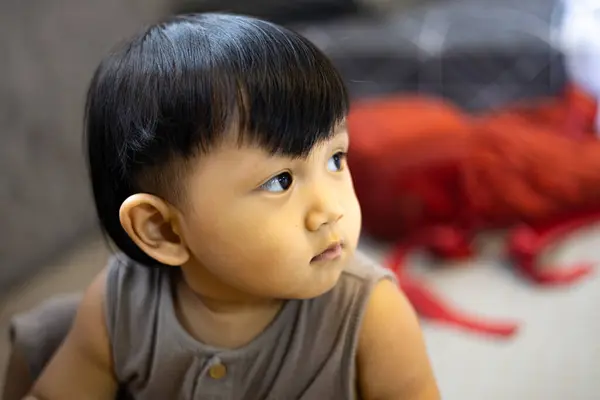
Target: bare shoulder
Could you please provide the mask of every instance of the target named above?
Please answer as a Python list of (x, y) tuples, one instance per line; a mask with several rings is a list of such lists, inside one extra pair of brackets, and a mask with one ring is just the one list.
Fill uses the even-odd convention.
[(106, 284), (108, 268), (104, 270), (96, 276), (94, 280), (87, 289), (82, 299), (75, 318), (72, 328), (67, 337), (71, 343), (85, 353), (90, 352), (94, 359), (105, 362), (107, 366), (111, 366), (110, 347), (109, 338), (107, 329), (105, 307)]
[(438, 400), (440, 396), (429, 359), (418, 319), (413, 308), (394, 282), (386, 279), (379, 282), (374, 289), (365, 312), (359, 338), (357, 359), (359, 384), (362, 396), (367, 400)]
[(96, 277), (83, 296), (70, 331), (58, 350), (35, 383), (31, 395), (48, 400), (68, 398), (75, 398), (86, 399), (91, 398), (89, 393), (94, 393), (93, 399), (111, 399), (116, 391), (116, 381), (112, 372), (111, 348), (107, 331), (104, 308), (107, 270), (104, 270)]

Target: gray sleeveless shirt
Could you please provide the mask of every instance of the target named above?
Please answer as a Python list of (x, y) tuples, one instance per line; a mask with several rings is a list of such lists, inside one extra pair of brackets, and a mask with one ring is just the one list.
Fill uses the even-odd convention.
[(393, 279), (390, 273), (358, 253), (344, 271), (337, 285), (329, 292), (315, 299), (287, 301), (272, 323), (257, 337), (244, 347), (232, 350), (218, 349), (201, 343), (192, 338), (179, 323), (174, 310), (171, 280), (168, 272), (149, 268), (114, 257), (108, 272), (106, 312), (117, 377), (125, 385), (133, 398), (143, 400), (183, 399), (188, 400), (249, 399), (289, 400), (354, 399), (356, 383), (355, 357), (361, 318), (372, 289), (379, 280), (387, 277)]
[[(122, 389), (116, 399), (163, 400), (167, 399), (190, 400), (246, 399), (251, 400), (327, 400), (357, 399), (355, 361), (359, 331), (364, 310), (374, 286), (381, 279), (394, 279), (390, 272), (358, 253), (349, 263), (336, 286), (329, 292), (315, 299), (287, 301), (271, 324), (247, 346), (232, 350), (214, 348), (196, 341), (183, 328), (176, 317), (172, 294), (171, 273), (166, 270), (152, 269), (138, 264), (121, 255), (113, 256), (108, 267), (106, 302), (106, 315), (116, 374)], [(46, 302), (30, 312), (15, 317), (11, 323), (12, 342), (25, 354), (35, 379), (69, 330), (80, 296), (69, 296)]]

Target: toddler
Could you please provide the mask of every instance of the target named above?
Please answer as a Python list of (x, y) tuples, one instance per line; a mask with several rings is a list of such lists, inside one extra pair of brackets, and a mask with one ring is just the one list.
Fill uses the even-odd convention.
[(440, 398), (416, 316), (389, 272), (356, 252), (362, 218), (346, 161), (350, 143), (345, 124), (349, 103), (343, 80), (327, 58), (309, 41), (288, 29), (253, 18), (229, 14), (209, 13), (177, 16), (147, 29), (103, 60), (92, 78), (86, 105), (86, 140), (95, 206), (103, 230), (119, 250), (83, 295), (68, 334), (28, 394), (37, 400), (188, 399), (301, 399), (432, 400)]

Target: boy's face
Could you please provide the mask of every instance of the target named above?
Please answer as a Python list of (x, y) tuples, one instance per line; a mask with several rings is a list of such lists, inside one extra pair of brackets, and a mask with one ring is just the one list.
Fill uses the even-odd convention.
[[(345, 158), (349, 143), (347, 131), (342, 130), (330, 140), (315, 146), (307, 158), (301, 159), (273, 156), (258, 147), (240, 147), (232, 140), (202, 156), (188, 183), (188, 208), (181, 214), (180, 233), (192, 257), (182, 268), (189, 285), (204, 294), (217, 296), (224, 293), (233, 298), (239, 295), (247, 295), (272, 298), (310, 298), (323, 294), (335, 285), (346, 263), (355, 251), (360, 233), (361, 213)], [(316, 257), (328, 248), (332, 249), (322, 258)]]

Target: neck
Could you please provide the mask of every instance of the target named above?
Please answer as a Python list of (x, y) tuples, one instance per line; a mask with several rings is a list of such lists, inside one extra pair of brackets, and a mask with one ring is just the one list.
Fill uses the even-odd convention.
[(273, 320), (283, 306), (283, 301), (272, 299), (266, 299), (234, 298), (210, 295), (195, 291), (184, 279), (180, 279), (177, 284), (176, 311), (181, 324), (195, 339), (212, 346), (227, 348), (237, 348), (247, 344), (260, 334)]
[(257, 296), (243, 292), (224, 284), (218, 279), (211, 274), (207, 273), (203, 268), (182, 268), (182, 273), (179, 280), (178, 287), (178, 292), (184, 295), (199, 306), (212, 314), (221, 314), (225, 315), (240, 314), (260, 313), (280, 308), (283, 300)]
[(198, 304), (204, 308), (209, 312), (213, 314), (229, 315), (238, 314), (252, 314), (258, 312), (268, 311), (280, 308), (282, 301), (277, 299), (239, 298), (235, 299), (221, 298), (217, 298), (209, 296), (196, 292), (193, 288), (186, 284), (185, 285), (187, 290), (193, 299), (197, 300)]

